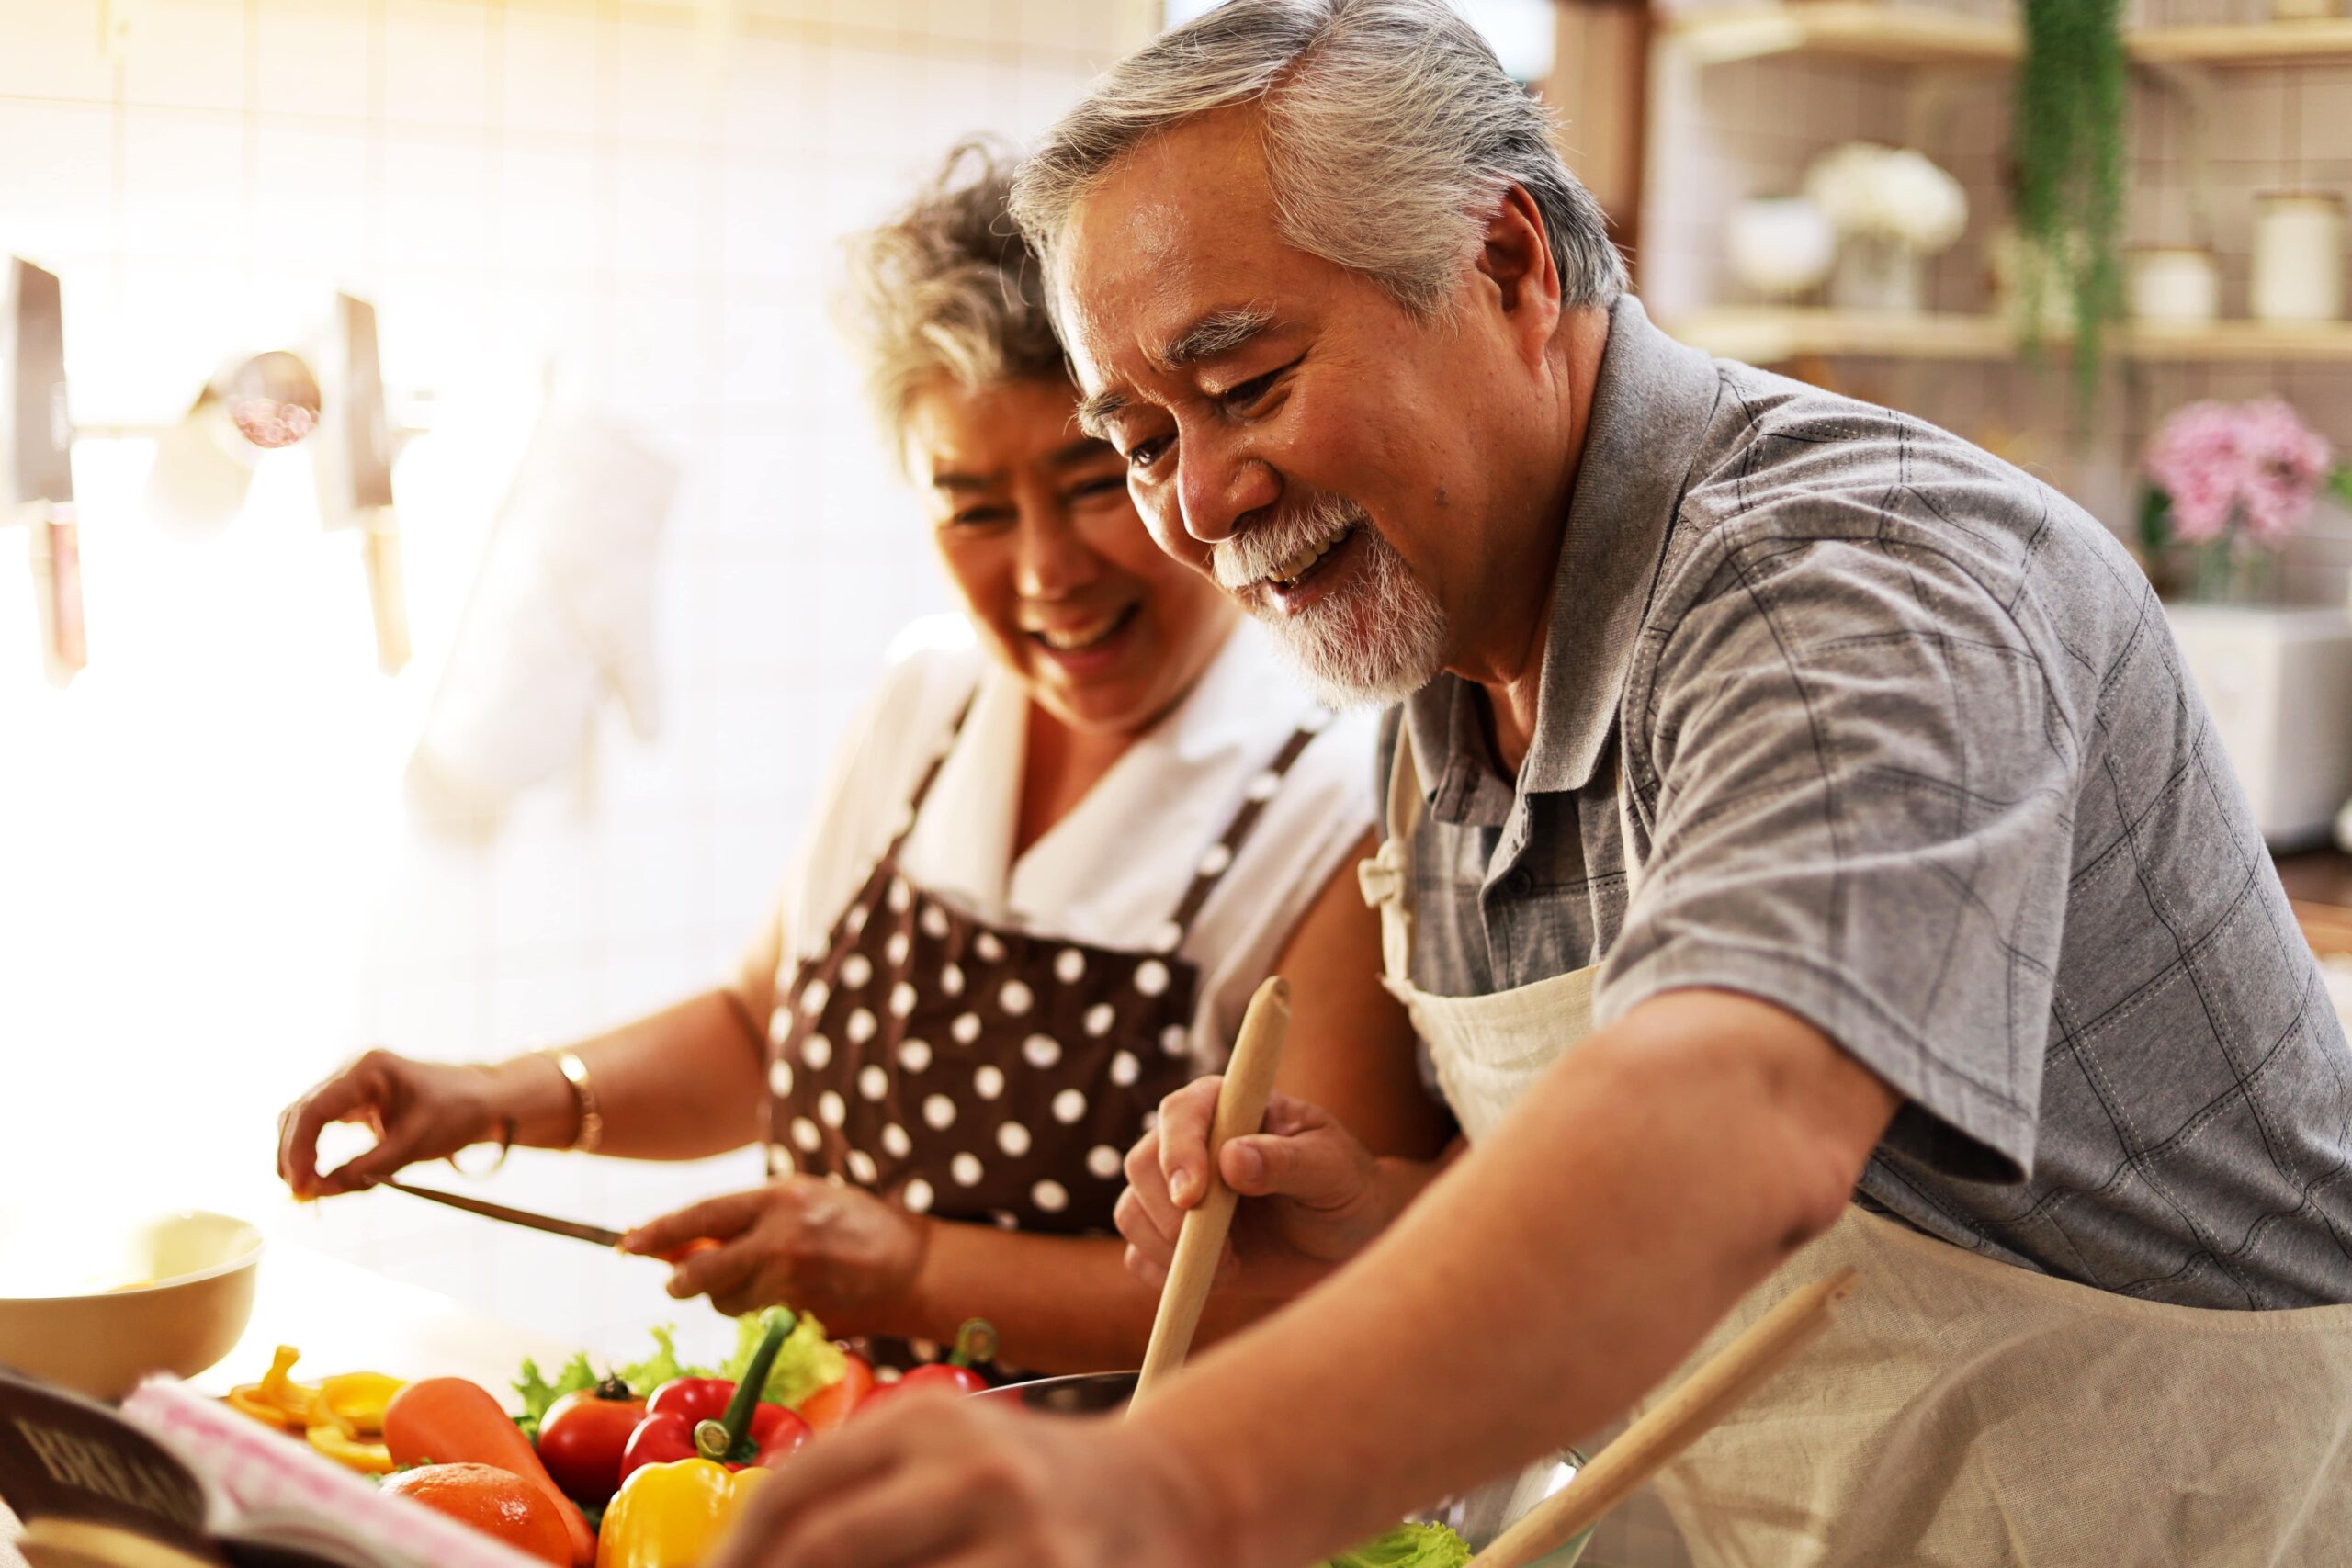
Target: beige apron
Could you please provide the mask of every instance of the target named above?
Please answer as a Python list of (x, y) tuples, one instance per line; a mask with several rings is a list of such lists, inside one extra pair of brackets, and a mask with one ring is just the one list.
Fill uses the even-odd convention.
[[(2123, 1297), (1982, 1258), (1851, 1205), (1842, 1220), (1743, 1301), (1685, 1364), (1695, 1367), (1798, 1284), (1850, 1264), (1864, 1279), (1827, 1336), (1601, 1526), (1585, 1561), (1615, 1568), (1857, 1568), (2183, 1564), (2183, 1568), (2352, 1568), (2352, 1305), (2267, 1313), (2196, 1310)], [(1408, 1010), (1466, 1137), (1475, 1143), (1498, 1124), (1537, 1075), (1590, 1032), (1594, 967), (1482, 998), (1434, 997), (1412, 986), (1408, 846), (1423, 802), (1408, 738), (1399, 733), (1387, 804), (1387, 841), (1360, 870), (1366, 898), (1382, 911), (1385, 984)], [(1629, 898), (1637, 865), (1622, 793)]]

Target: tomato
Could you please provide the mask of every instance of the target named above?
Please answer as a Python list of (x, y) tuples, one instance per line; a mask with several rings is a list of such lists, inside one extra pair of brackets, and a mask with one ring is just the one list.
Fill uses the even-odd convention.
[(814, 1431), (824, 1432), (842, 1426), (875, 1389), (876, 1381), (873, 1368), (865, 1359), (854, 1353), (846, 1353), (844, 1377), (802, 1400), (797, 1411)]
[(900, 1379), (896, 1386), (903, 1391), (936, 1387), (953, 1393), (968, 1394), (983, 1392), (990, 1386), (979, 1373), (968, 1367), (944, 1363), (923, 1366), (911, 1370)]
[(537, 1452), (548, 1472), (567, 1495), (584, 1504), (602, 1505), (608, 1502), (619, 1485), (622, 1454), (633, 1432), (648, 1412), (646, 1402), (633, 1397), (626, 1384), (609, 1378), (596, 1388), (563, 1395), (549, 1408), (541, 1424)]

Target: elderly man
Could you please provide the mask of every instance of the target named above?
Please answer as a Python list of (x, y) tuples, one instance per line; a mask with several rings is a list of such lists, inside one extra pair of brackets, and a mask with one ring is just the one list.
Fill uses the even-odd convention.
[[(2251, 820), (2144, 581), (2101, 526), (2058, 493), (1933, 427), (1682, 348), (1649, 324), (1537, 109), (1439, 0), (1236, 0), (1118, 66), (1032, 159), (1019, 207), (1042, 251), (1090, 425), (1115, 442), (1158, 540), (1279, 629), (1312, 681), (1350, 699), (1396, 702), (1380, 764), (1390, 840), (1363, 879), (1385, 914), (1387, 961), (1471, 1146), (1442, 1173), (1375, 1162), (1313, 1107), (1277, 1103), (1267, 1134), (1228, 1146), (1220, 1172), (1248, 1194), (1229, 1289), (1310, 1295), (1211, 1354), (1137, 1418), (1114, 1427), (910, 1403), (812, 1450), (772, 1481), (725, 1562), (1292, 1568), (1602, 1425), (1797, 1285), (1849, 1264), (1863, 1282), (1828, 1337), (1668, 1472), (1661, 1489), (1701, 1562), (1787, 1564), (2151, 1562), (2342, 1564), (2352, 1546), (2352, 1059)], [(1148, 1273), (1204, 1186), (1205, 1102), (1188, 1092), (1131, 1165), (1122, 1224)]]

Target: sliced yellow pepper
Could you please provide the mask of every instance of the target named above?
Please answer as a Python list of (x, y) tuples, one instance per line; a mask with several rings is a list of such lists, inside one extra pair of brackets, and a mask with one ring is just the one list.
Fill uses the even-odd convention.
[(386, 1444), (355, 1439), (332, 1424), (310, 1427), (307, 1434), (308, 1441), (315, 1450), (339, 1463), (362, 1473), (372, 1475), (390, 1474), (396, 1466)]
[(598, 1540), (596, 1568), (697, 1568), (710, 1554), (742, 1502), (770, 1473), (762, 1468), (732, 1472), (710, 1461), (698, 1458), (642, 1466), (629, 1476), (605, 1513)]
[(238, 1385), (228, 1395), (228, 1404), (243, 1414), (284, 1430), (300, 1432), (311, 1424), (317, 1391), (313, 1386), (294, 1382), (289, 1372), (301, 1352), (291, 1347), (278, 1346), (271, 1369), (259, 1382)]
[(226, 1397), (226, 1403), (239, 1413), (278, 1430), (300, 1430), (300, 1424), (290, 1422), (285, 1413), (258, 1396), (259, 1383), (235, 1386)]
[(291, 1370), (301, 1355), (298, 1348), (281, 1345), (276, 1348), (272, 1367), (256, 1387), (259, 1398), (281, 1410), (293, 1421), (305, 1426), (310, 1424), (318, 1393), (318, 1386), (296, 1382), (291, 1376)]
[(362, 1371), (325, 1378), (318, 1387), (317, 1406), (328, 1421), (348, 1436), (375, 1436), (382, 1431), (385, 1412), (392, 1397), (407, 1385), (403, 1381), (377, 1372)]

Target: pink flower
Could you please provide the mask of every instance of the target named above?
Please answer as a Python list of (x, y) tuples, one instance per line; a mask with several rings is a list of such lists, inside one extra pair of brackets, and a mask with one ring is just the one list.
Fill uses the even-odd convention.
[(2327, 442), (2305, 424), (2289, 405), (2275, 396), (2236, 406), (2204, 400), (2180, 408), (2161, 425), (2143, 457), (2146, 477), (2171, 500), (2174, 535), (2187, 543), (2216, 540), (2235, 528), (2251, 543), (2274, 548), (2296, 533), (2308, 518), (2313, 496), (2329, 475), (2333, 456)]

